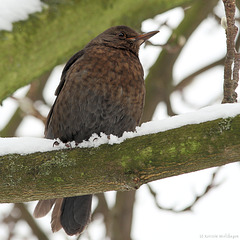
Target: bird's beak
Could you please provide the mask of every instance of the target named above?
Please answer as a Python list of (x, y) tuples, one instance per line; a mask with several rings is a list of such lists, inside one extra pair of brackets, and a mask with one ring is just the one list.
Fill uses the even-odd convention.
[(139, 44), (140, 45), (153, 36), (159, 32), (160, 31), (153, 31), (143, 34), (141, 34), (135, 37), (129, 38), (127, 39), (132, 40), (135, 42), (136, 40)]

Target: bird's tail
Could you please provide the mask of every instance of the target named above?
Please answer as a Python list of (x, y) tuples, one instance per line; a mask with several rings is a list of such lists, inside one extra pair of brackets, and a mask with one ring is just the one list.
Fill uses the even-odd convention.
[(51, 209), (55, 202), (55, 205), (52, 214), (52, 218), (51, 223), (52, 231), (55, 232), (63, 228), (68, 235), (73, 235), (81, 233), (85, 228), (88, 224), (90, 220), (91, 208), (92, 199), (92, 195), (82, 195), (84, 196), (70, 197), (58, 199), (43, 200), (39, 201), (35, 208), (33, 216), (37, 218), (45, 216)]
[(65, 231), (68, 235), (72, 235), (77, 234), (82, 232), (88, 224), (90, 220), (91, 208), (92, 199), (92, 195), (86, 195), (82, 196), (72, 197), (64, 198), (64, 199), (62, 203), (62, 212), (60, 220), (61, 224)]

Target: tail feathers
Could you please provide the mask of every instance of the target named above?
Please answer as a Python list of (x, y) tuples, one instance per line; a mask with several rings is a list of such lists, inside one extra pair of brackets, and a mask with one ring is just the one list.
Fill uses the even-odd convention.
[(68, 235), (73, 235), (81, 233), (85, 228), (88, 224), (90, 220), (91, 208), (92, 199), (92, 195), (83, 195), (85, 196), (81, 196), (64, 198), (61, 210), (62, 210), (61, 219), (61, 224), (65, 231)]
[(49, 199), (47, 200), (40, 200), (36, 206), (34, 211), (33, 216), (36, 218), (40, 218), (46, 215), (51, 209), (56, 200), (57, 199)]
[(33, 214), (35, 218), (39, 218), (45, 216), (51, 209), (55, 202), (55, 205), (52, 213), (51, 226), (53, 232), (58, 232), (62, 227), (68, 235), (72, 235), (79, 234), (83, 231), (88, 224), (90, 220), (91, 208), (92, 199), (92, 195), (83, 195), (85, 196), (70, 197), (58, 199), (40, 200), (36, 206)]
[(51, 224), (52, 231), (55, 232), (59, 231), (62, 227), (60, 220), (61, 214), (62, 213), (61, 208), (63, 200), (63, 198), (59, 199), (56, 199), (56, 202), (52, 213)]

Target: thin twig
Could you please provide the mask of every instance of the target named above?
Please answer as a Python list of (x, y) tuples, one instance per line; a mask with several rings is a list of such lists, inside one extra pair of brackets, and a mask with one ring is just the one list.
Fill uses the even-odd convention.
[(22, 111), (25, 115), (31, 115), (42, 121), (44, 124), (46, 121), (46, 117), (41, 114), (36, 107), (34, 103), (30, 98), (26, 97), (21, 98), (17, 98), (13, 96), (9, 97), (15, 100), (19, 103), (19, 106)]
[(219, 186), (221, 184), (216, 184), (214, 183), (216, 176), (219, 171), (220, 167), (216, 169), (214, 173), (213, 171), (212, 177), (210, 182), (206, 187), (203, 193), (199, 195), (195, 196), (195, 198), (193, 202), (191, 204), (184, 208), (179, 210), (176, 210), (174, 207), (168, 208), (161, 206), (157, 201), (157, 193), (153, 190), (149, 184), (147, 184), (149, 190), (153, 197), (155, 201), (156, 206), (160, 209), (162, 210), (169, 211), (176, 213), (184, 212), (188, 211), (192, 211), (193, 207), (197, 204), (197, 202), (209, 193), (210, 191), (211, 190)]

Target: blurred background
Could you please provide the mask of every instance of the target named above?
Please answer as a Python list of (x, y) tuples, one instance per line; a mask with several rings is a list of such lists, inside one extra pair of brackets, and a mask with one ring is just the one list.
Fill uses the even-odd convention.
[[(144, 1), (136, 0), (123, 1), (37, 0), (0, 0), (0, 103), (0, 137), (24, 136), (43, 137), (45, 119), (55, 98), (54, 92), (59, 82), (64, 63), (90, 40), (107, 28), (116, 25), (127, 25), (142, 33), (160, 29), (160, 33), (155, 36), (141, 48), (139, 56), (144, 68), (147, 93), (145, 107), (142, 122), (163, 119), (175, 115), (196, 110), (209, 105), (220, 104), (223, 97), (223, 67), (226, 50), (226, 39), (225, 32), (220, 23), (224, 13), (223, 1), (213, 0), (177, 0), (173, 1), (161, 0)], [(135, 192), (108, 192), (94, 196), (92, 221), (85, 232), (80, 236), (68, 237), (62, 230), (53, 234), (50, 227), (50, 215), (41, 219), (33, 219), (32, 214), (36, 202), (0, 205), (0, 240), (46, 239), (121, 240), (162, 239), (166, 240), (177, 239), (240, 239), (240, 192), (239, 188), (240, 174), (239, 163), (233, 163), (220, 168), (213, 168), (153, 182), (143, 186)], [(238, 34), (235, 47), (239, 50), (240, 38)], [(239, 9), (236, 13), (236, 24), (239, 25)], [(240, 1), (236, 1), (237, 7), (240, 7)]]

